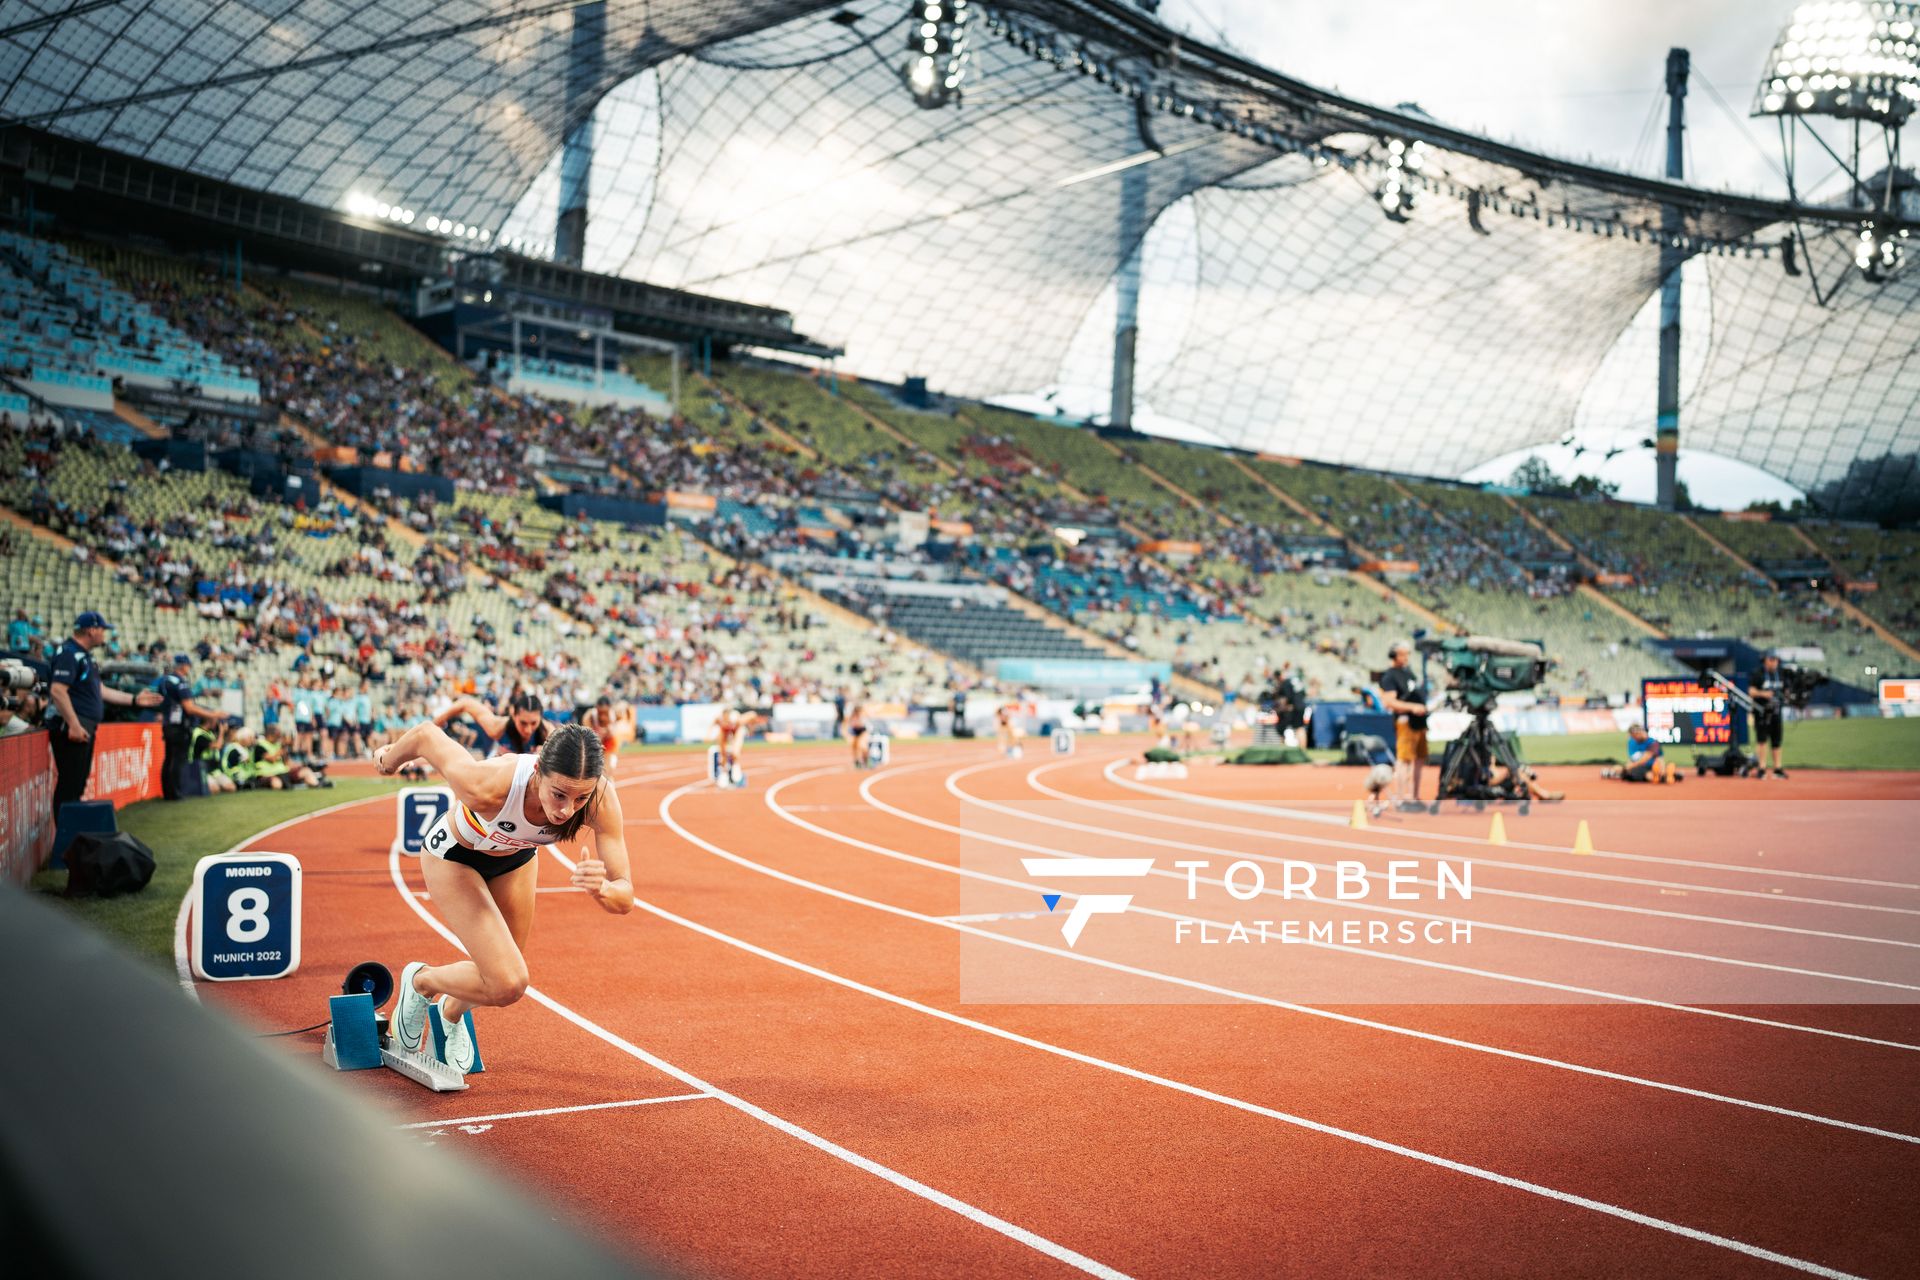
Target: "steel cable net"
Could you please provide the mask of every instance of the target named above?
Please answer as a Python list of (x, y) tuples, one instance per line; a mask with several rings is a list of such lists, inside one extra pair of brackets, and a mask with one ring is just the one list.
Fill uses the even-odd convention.
[[(1054, 378), (1080, 319), (1159, 210), (1190, 191), (1270, 158), (1270, 150), (1184, 119), (1155, 126), (1155, 140), (1171, 154), (1130, 170), (1089, 176), (1096, 169), (1148, 154), (1135, 112), (1103, 87), (1065, 78), (1013, 50), (981, 47), (975, 100), (961, 110), (915, 111), (901, 86), (894, 39), (847, 55), (775, 71), (750, 70), (732, 45), (670, 63), (659, 71), (662, 135), (650, 217), (613, 232), (628, 272), (658, 283), (789, 306), (800, 328), (846, 343), (848, 367), (873, 377), (924, 376), (941, 389), (972, 396), (1032, 387)], [(1129, 172), (1139, 175), (1143, 216), (1129, 218), (1121, 193)], [(764, 34), (750, 41), (757, 57), (779, 62), (779, 49)], [(793, 25), (796, 46), (810, 40), (809, 22)]]
[(1157, 410), (1195, 422), (1233, 443), (1282, 454), (1448, 475), (1555, 435), (1569, 424), (1588, 380), (1657, 283), (1657, 254), (1643, 244), (1549, 228), (1531, 218), (1486, 216), (1487, 235), (1476, 232), (1456, 206), (1417, 210), (1404, 224), (1387, 220), (1369, 189), (1344, 172), (1291, 158), (1271, 168), (1306, 180), (1249, 190), (1207, 190), (1192, 197), (1198, 229), (1199, 299), (1177, 355), (1142, 391)]
[[(884, 378), (918, 373), (948, 392), (984, 396), (1051, 385), (1077, 347), (1097, 348), (1115, 269), (1169, 208), (1191, 229), (1188, 301), (1144, 316), (1143, 348), (1177, 353), (1142, 363), (1141, 401), (1234, 443), (1277, 452), (1451, 474), (1574, 426), (1584, 389), (1657, 281), (1661, 227), (1710, 263), (1713, 303), (1707, 354), (1682, 413), (1683, 438), (1807, 485), (1834, 479), (1861, 458), (1916, 450), (1912, 279), (1873, 288), (1854, 278), (1826, 308), (1774, 258), (1723, 257), (1726, 244), (1778, 244), (1780, 205), (1659, 184), (1509, 148), (1406, 113), (1354, 103), (1179, 39), (1116, 0), (978, 0), (961, 106), (919, 110), (901, 79), (909, 6), (877, 0), (848, 9), (811, 0), (458, 0), (348, 4), (337, 0), (17, 0), (0, 19), (0, 113), (16, 120), (240, 184), (338, 208), (350, 191), (496, 232), (552, 225), (561, 139), (589, 117), (597, 120), (587, 266), (792, 310), (798, 330), (845, 346), (847, 369)], [(1390, 141), (1426, 136), (1426, 161), (1406, 223), (1381, 216)], [(575, 30), (589, 12), (605, 22), (604, 53), (583, 66)]]
[[(1829, 505), (1844, 508), (1884, 465), (1906, 472), (1920, 447), (1920, 278), (1909, 269), (1876, 284), (1854, 269), (1854, 238), (1839, 232), (1808, 240), (1799, 278), (1786, 275), (1778, 262), (1712, 257), (1706, 262), (1713, 301), (1712, 341), (1704, 366), (1682, 407), (1683, 440), (1689, 445), (1741, 459), (1812, 491), (1836, 485)], [(1815, 299), (1807, 274), (1835, 290), (1824, 307)]]

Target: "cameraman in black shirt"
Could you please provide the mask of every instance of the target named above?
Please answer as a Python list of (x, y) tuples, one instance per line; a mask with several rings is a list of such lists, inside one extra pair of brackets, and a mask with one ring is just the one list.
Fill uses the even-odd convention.
[(1412, 646), (1403, 641), (1395, 644), (1390, 653), (1390, 667), (1380, 676), (1379, 687), (1386, 710), (1394, 714), (1396, 722), (1396, 774), (1403, 775), (1411, 770), (1411, 790), (1402, 797), (1401, 808), (1421, 808), (1420, 791), (1421, 776), (1429, 751), (1427, 735), (1429, 710), (1426, 691), (1411, 668)]
[(1782, 748), (1787, 679), (1777, 654), (1769, 653), (1764, 657), (1762, 667), (1753, 677), (1749, 691), (1754, 704), (1753, 731), (1758, 763), (1754, 777), (1761, 778), (1768, 776), (1769, 754), (1772, 759), (1771, 775), (1784, 781), (1788, 776), (1784, 769)]

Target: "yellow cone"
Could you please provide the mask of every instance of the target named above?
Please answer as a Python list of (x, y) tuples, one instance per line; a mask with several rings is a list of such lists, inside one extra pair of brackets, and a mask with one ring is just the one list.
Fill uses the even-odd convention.
[(1584, 819), (1579, 821), (1572, 852), (1576, 854), (1592, 854), (1594, 850), (1588, 822)]
[(1491, 845), (1502, 846), (1507, 845), (1507, 837), (1504, 826), (1503, 815), (1496, 811), (1492, 818), (1488, 841)]
[(1369, 828), (1365, 805), (1362, 800), (1354, 800), (1349, 826), (1354, 829), (1364, 830)]

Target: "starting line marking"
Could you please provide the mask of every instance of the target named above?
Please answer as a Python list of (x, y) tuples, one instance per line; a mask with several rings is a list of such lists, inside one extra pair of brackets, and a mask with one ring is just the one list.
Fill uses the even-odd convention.
[(399, 1130), (435, 1129), (463, 1125), (489, 1123), (508, 1120), (643, 1106), (704, 1099), (712, 1099), (713, 1095), (705, 1092), (691, 1093), (504, 1113), (426, 1121), (395, 1126)]

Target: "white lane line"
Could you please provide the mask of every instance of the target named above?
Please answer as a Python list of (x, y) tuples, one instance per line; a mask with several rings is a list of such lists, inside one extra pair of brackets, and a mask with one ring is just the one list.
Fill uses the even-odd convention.
[(1050, 913), (1042, 911), (1029, 911), (1027, 912), (1009, 912), (935, 917), (941, 922), (958, 923), (986, 923), (1041, 918)]
[[(1315, 940), (1302, 938), (1297, 944), (1379, 960), (1487, 978), (1503, 982), (1708, 1017), (1905, 1050), (1920, 1051), (1920, 1044), (1884, 1040), (1835, 1030), (1756, 1017), (1708, 1007), (1694, 1006), (1455, 964), (1396, 953)], [(788, 821), (834, 839), (881, 854), (957, 874), (1040, 892), (1038, 885), (968, 870), (948, 863), (918, 858), (895, 850), (842, 836), (797, 817), (787, 817)], [(1135, 903), (1127, 910), (1169, 920), (1225, 926), (1230, 922), (1153, 908)], [(941, 761), (894, 768), (873, 776), (863, 788), (880, 778), (940, 766)], [(781, 787), (770, 789), (767, 800), (777, 813), (783, 812), (773, 801)], [(930, 821), (904, 814), (908, 820), (927, 825)]]
[[(967, 927), (964, 917), (933, 917), (812, 882), (726, 852), (718, 856), (771, 877), (861, 906), (906, 918), (942, 925), (960, 932), (1108, 970), (1311, 1017), (1573, 1073), (1749, 1109), (1920, 1145), (1920, 1137), (1709, 1091), (1636, 1076), (1305, 1005), (1110, 960), (988, 930)], [(1038, 888), (1016, 880), (963, 869), (829, 831), (787, 814), (773, 797), (768, 806), (788, 822), (838, 842), (907, 863), (1035, 892)], [(1869, 1040), (1875, 1045), (1920, 1051), (1920, 1046)], [(1153, 910), (1153, 915), (1176, 919), (1201, 920)], [(1866, 1039), (1841, 1033), (1830, 1033), (1851, 1040)], [(1801, 1030), (1791, 1024), (1764, 1024)], [(796, 783), (808, 780), (804, 774), (791, 780)]]
[[(580, 1029), (694, 1089), (827, 1154), (1003, 1236), (1087, 1274), (1110, 1280), (1128, 1280), (1126, 1274), (870, 1159), (776, 1115), (653, 1054), (588, 1019), (532, 986), (525, 995)], [(390, 876), (400, 897), (415, 914), (449, 944), (466, 954), (457, 937), (413, 898), (401, 874), (397, 853), (389, 853)], [(707, 785), (704, 777), (669, 793), (677, 797)], [(549, 852), (570, 868), (572, 863), (549, 845)]]
[[(1120, 756), (1102, 772), (1108, 780), (1125, 789), (1202, 806), (1256, 813), (1263, 816), (1342, 827), (1348, 820), (1340, 815), (1272, 806), (1177, 791), (1121, 778), (1114, 771), (1129, 759)], [(1602, 850), (1596, 850), (1584, 856), (1706, 869), (1726, 872), (1801, 879), (1873, 887), (1920, 891), (1920, 884), (1773, 868), (1754, 867), (1700, 860)], [(1485, 838), (1446, 833), (1379, 828), (1378, 835), (1414, 839), (1422, 839), (1483, 846), (1489, 845)], [(1572, 847), (1510, 840), (1507, 848), (1566, 854), (1573, 854)]]
[[(1614, 1205), (1240, 1099), (994, 1026), (875, 987), (767, 949), (686, 918), (648, 902), (636, 901), (636, 905), (660, 918), (769, 961), (908, 1010), (1051, 1055), (1324, 1135), (1699, 1242), (1812, 1274), (1845, 1280), (1847, 1273), (1737, 1240)], [(688, 831), (671, 813), (672, 803), (698, 786), (692, 783), (668, 794), (660, 801), (660, 811), (668, 826), (688, 842), (726, 860), (761, 868)], [(938, 919), (899, 909), (898, 914), (938, 924)], [(780, 879), (798, 879), (770, 871)]]
[[(1920, 949), (1920, 942), (1749, 920), (1742, 918), (1671, 911), (1633, 905), (1499, 888), (1476, 883), (1473, 894), (1636, 915), (1867, 944)], [(1128, 830), (1076, 823), (985, 799), (956, 786), (959, 779), (980, 771), (978, 767), (948, 776), (945, 789), (964, 802), (1024, 820), (1139, 843), (1273, 865), (1296, 863), (1334, 872), (1334, 864), (1134, 834)], [(1400, 850), (1269, 833), (1269, 840), (1308, 843), (1352, 850), (1417, 855), (1450, 862), (1497, 866), (1525, 866), (1414, 848)], [(1139, 811), (1082, 799), (1038, 783), (1034, 770), (1024, 780), (1040, 792), (1077, 805), (1118, 811), (1134, 817), (1152, 816)], [(1389, 882), (1387, 872), (1365, 867), (1362, 875), (1371, 881)], [(1409, 875), (1400, 881), (1434, 887), (1438, 881)], [(1779, 895), (1751, 894), (1772, 901), (1808, 901)], [(1498, 931), (1529, 932), (1517, 927), (1489, 923), (1485, 926)], [(1423, 917), (1418, 913), (1407, 913), (1417, 917), (1450, 920), (1454, 917)], [(1361, 906), (1359, 910), (1387, 910), (1382, 908)], [(1692, 890), (1694, 886), (1672, 886)]]
[[(1773, 890), (1753, 890), (1647, 878), (1463, 854), (1455, 855), (1421, 850), (1429, 856), (1528, 873), (1721, 896), (1751, 898), (1774, 903), (1792, 903), (1840, 909), (1920, 916), (1920, 909), (1786, 894)], [(1037, 792), (1084, 807), (1118, 813), (1136, 820), (1143, 818), (1160, 823), (1333, 849), (1403, 856), (1413, 850), (1354, 839), (1335, 839), (1267, 828), (1253, 828), (1140, 809), (1057, 790), (1040, 782), (1039, 777), (1071, 763), (1063, 760), (1030, 770), (1025, 781)], [(1409, 839), (1422, 839), (1426, 833), (1411, 831), (1393, 833)], [(1517, 891), (1500, 891), (1523, 897)]]
[[(1474, 928), (1522, 936), (1859, 985), (1868, 985), (1920, 993), (1920, 985), (1656, 946), (1395, 907), (1370, 902), (1315, 897), (1313, 904), (1331, 909), (1428, 921), (1471, 924)], [(948, 776), (946, 789), (962, 800), (1041, 823), (1110, 837), (1119, 835), (1130, 841), (1236, 858), (1249, 856), (1215, 847), (1128, 834), (1093, 826), (1032, 815), (971, 796), (957, 788), (956, 780), (997, 764), (988, 762), (957, 770)], [(926, 827), (1009, 848), (1046, 854), (1058, 854), (1052, 847), (978, 831), (923, 817), (881, 801), (871, 793), (876, 774), (861, 784), (860, 794), (879, 810)], [(1187, 884), (1186, 873), (1151, 868), (1146, 874)], [(1284, 889), (1260, 889), (1257, 895), (1286, 899)], [(1197, 882), (1223, 887), (1225, 881), (1196, 874)], [(1334, 871), (1332, 864), (1309, 863), (1319, 869)], [(1288, 861), (1262, 856), (1261, 861)]]
[(413, 1130), (432, 1129), (471, 1124), (489, 1124), (501, 1121), (656, 1105), (667, 1103), (711, 1099), (714, 1095), (704, 1092), (698, 1092), (607, 1102), (417, 1122), (395, 1126), (398, 1130)]

